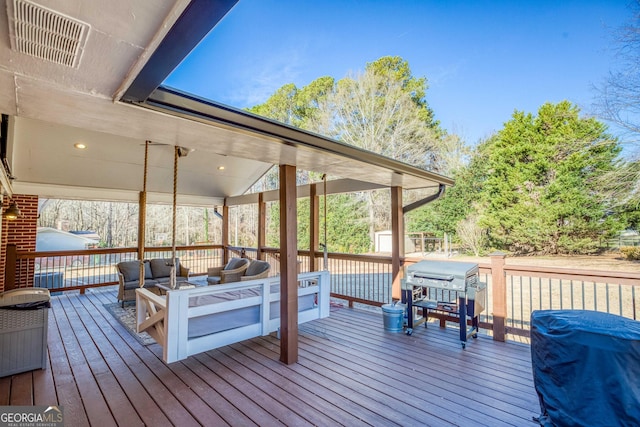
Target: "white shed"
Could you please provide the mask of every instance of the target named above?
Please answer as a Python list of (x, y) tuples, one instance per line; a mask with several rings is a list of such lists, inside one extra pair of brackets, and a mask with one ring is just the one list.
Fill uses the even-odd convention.
[[(390, 230), (381, 231), (375, 232), (375, 252), (378, 253), (392, 253), (392, 231)], [(415, 245), (413, 241), (405, 235), (405, 253), (410, 253), (415, 252)]]

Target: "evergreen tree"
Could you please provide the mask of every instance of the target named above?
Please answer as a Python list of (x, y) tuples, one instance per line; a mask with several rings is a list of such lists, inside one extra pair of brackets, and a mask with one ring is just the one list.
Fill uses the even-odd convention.
[(480, 149), (485, 155), (488, 169), (481, 193), (481, 225), (488, 229), (492, 246), (518, 253), (591, 253), (600, 246), (600, 240), (619, 228), (621, 224), (610, 214), (609, 202), (597, 186), (598, 178), (613, 169), (620, 150), (618, 143), (606, 133), (605, 125), (593, 118), (579, 118), (579, 108), (566, 101), (555, 104), (545, 103), (535, 116), (516, 111), (512, 118), (497, 135), (484, 143)]

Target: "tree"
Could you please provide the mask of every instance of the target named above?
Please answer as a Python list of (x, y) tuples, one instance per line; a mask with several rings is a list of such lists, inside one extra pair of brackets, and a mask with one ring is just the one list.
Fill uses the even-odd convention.
[(300, 120), (296, 106), (296, 98), (298, 93), (298, 89), (293, 83), (289, 83), (280, 88), (264, 103), (248, 109), (248, 111), (263, 117), (271, 118), (285, 124), (299, 126)]
[[(464, 150), (464, 143), (456, 136), (447, 134), (442, 130), (426, 100), (427, 82), (425, 77), (418, 78), (414, 77), (407, 62), (396, 56), (387, 56), (367, 64), (363, 72), (343, 78), (336, 82), (332, 77), (322, 77), (300, 89), (291, 84), (283, 86), (263, 104), (253, 107), (249, 111), (309, 130), (379, 154), (437, 172), (445, 173), (460, 165), (459, 156)], [(367, 201), (370, 242), (373, 243), (375, 232), (388, 226), (389, 210), (388, 192), (376, 191), (352, 195), (357, 199)], [(319, 180), (319, 176), (301, 174), (298, 184)], [(277, 183), (273, 168), (263, 179), (273, 184)]]
[(406, 216), (407, 232), (429, 231), (441, 237), (445, 232), (449, 235), (456, 235), (459, 223), (469, 216), (480, 211), (478, 204), (483, 184), (486, 179), (488, 169), (487, 164), (486, 154), (476, 149), (471, 154), (469, 163), (465, 165), (459, 165), (453, 174), (455, 184), (446, 190), (443, 196), (437, 200), (421, 208), (411, 212)]
[(480, 224), (489, 230), (489, 240), (494, 247), (507, 249), (516, 253), (590, 253), (597, 249), (601, 238), (620, 227), (619, 222), (608, 213), (612, 207), (598, 186), (598, 179), (613, 169), (620, 150), (618, 143), (606, 133), (606, 126), (593, 118), (579, 118), (579, 109), (568, 102), (564, 101), (557, 104), (548, 103), (539, 108), (537, 116), (516, 111), (505, 127), (478, 149), (485, 154), (488, 168), (481, 192), (481, 210)]
[(636, 0), (630, 5), (631, 17), (628, 24), (617, 30), (615, 44), (619, 67), (610, 71), (609, 76), (599, 88), (599, 100), (596, 105), (596, 109), (600, 117), (614, 124), (623, 131), (622, 140), (630, 144), (629, 160), (621, 162), (612, 172), (602, 177), (603, 183), (607, 188), (610, 197), (619, 201), (621, 206), (630, 205), (632, 209), (638, 209), (640, 205), (640, 142), (640, 66), (640, 0)]
[(407, 63), (397, 57), (384, 57), (367, 65), (364, 72), (358, 75), (346, 77), (338, 82), (335, 92), (327, 98), (330, 106), (322, 112), (329, 118), (323, 123), (330, 123), (327, 135), (346, 143), (355, 146), (420, 167), (436, 171), (440, 170), (438, 162), (440, 131), (437, 123), (433, 121), (431, 112), (423, 98), (426, 87), (426, 80), (412, 77)]
[[(100, 247), (131, 247), (137, 245), (138, 215), (138, 205), (133, 203), (50, 199), (42, 199), (38, 226), (57, 228), (74, 231), (95, 231), (101, 238)], [(221, 242), (221, 222), (216, 216), (210, 215), (209, 208), (187, 207), (179, 206), (178, 210), (177, 223), (177, 241), (179, 245), (192, 244), (198, 242)], [(147, 219), (146, 244), (154, 246), (168, 244), (171, 240), (171, 205), (147, 204)]]
[(475, 256), (479, 256), (484, 246), (485, 230), (480, 227), (478, 223), (478, 216), (473, 214), (459, 222), (456, 228), (456, 232), (463, 248), (472, 251)]
[[(329, 136), (346, 143), (355, 146), (426, 169), (441, 171), (442, 167), (440, 151), (443, 132), (439, 128), (439, 124), (433, 120), (433, 114), (424, 97), (427, 88), (426, 79), (413, 77), (407, 62), (398, 57), (383, 57), (367, 65), (363, 73), (346, 77), (338, 82), (335, 91), (328, 98), (329, 107), (324, 110), (321, 122), (325, 126), (324, 130)], [(369, 214), (369, 237), (373, 244), (375, 232), (385, 227), (379, 219), (386, 218), (390, 209), (387, 192), (369, 192), (359, 195), (365, 198)]]
[[(333, 194), (326, 198), (328, 207), (326, 220), (327, 232), (327, 246), (329, 251), (335, 252), (364, 253), (369, 249), (369, 242), (365, 208), (364, 204), (346, 194)], [(309, 248), (309, 216), (310, 202), (308, 198), (298, 199), (297, 206), (298, 230), (297, 243), (300, 248)], [(272, 202), (268, 209), (267, 234), (267, 246), (280, 247), (279, 224), (279, 217), (280, 207), (278, 202)], [(324, 197), (320, 198), (321, 228), (324, 223), (322, 216), (324, 210)], [(320, 241), (323, 241), (324, 232), (321, 231)]]
[(640, 133), (640, 69), (638, 65), (640, 61), (640, 0), (636, 0), (630, 5), (631, 20), (617, 31), (615, 43), (616, 51), (620, 66), (617, 70), (611, 70), (609, 76), (600, 88), (600, 101), (597, 107), (602, 117), (618, 125), (632, 134), (637, 143)]

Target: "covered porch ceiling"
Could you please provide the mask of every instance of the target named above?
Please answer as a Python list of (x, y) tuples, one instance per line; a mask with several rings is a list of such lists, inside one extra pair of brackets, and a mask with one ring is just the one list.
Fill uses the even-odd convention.
[[(195, 150), (179, 161), (178, 204), (222, 205), (226, 198), (243, 195), (272, 165), (287, 164), (302, 169), (369, 183), (371, 187), (396, 186), (411, 189), (453, 184), (453, 180), (366, 151), (167, 88), (158, 87), (161, 82), (193, 47), (235, 4), (235, 0), (206, 1), (202, 0), (114, 0), (107, 4), (100, 0), (3, 0), (0, 9), (0, 112), (9, 116), (6, 158), (11, 177), (2, 181), (5, 192), (53, 197), (136, 201), (142, 188), (145, 140), (153, 141), (149, 150), (148, 202), (170, 202), (173, 183), (173, 145)], [(54, 20), (68, 20), (85, 28), (86, 45), (78, 47), (74, 63), (66, 65), (18, 51), (21, 40), (19, 28), (33, 25), (34, 10)], [(73, 146), (82, 142), (87, 148), (81, 151)]]

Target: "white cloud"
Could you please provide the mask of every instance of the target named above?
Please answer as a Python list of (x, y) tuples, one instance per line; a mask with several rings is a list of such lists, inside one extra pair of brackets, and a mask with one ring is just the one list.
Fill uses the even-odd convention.
[(264, 102), (278, 89), (284, 85), (290, 83), (300, 84), (297, 80), (300, 76), (304, 65), (303, 54), (304, 48), (295, 47), (286, 50), (282, 50), (268, 56), (257, 58), (247, 58), (233, 82), (233, 92), (229, 93), (226, 97), (232, 105), (244, 107), (257, 105)]

